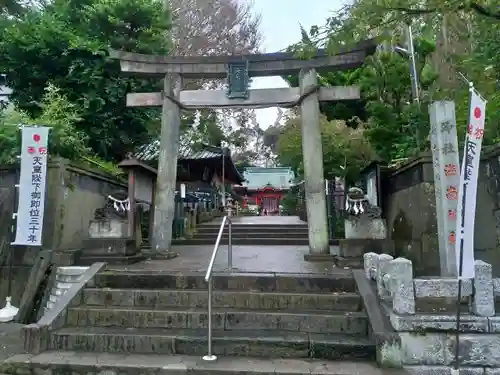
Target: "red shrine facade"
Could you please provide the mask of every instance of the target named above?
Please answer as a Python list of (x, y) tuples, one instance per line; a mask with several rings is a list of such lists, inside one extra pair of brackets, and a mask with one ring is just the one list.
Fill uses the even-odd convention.
[(239, 195), (244, 197), (242, 205), (249, 208), (258, 209), (262, 212), (264, 211), (268, 214), (278, 214), (280, 209), (280, 202), (283, 197), (291, 187), (295, 177), (293, 171), (288, 167), (263, 168), (259, 167), (251, 167), (246, 169), (243, 175), (245, 181), (242, 186), (238, 186), (233, 187), (234, 191)]

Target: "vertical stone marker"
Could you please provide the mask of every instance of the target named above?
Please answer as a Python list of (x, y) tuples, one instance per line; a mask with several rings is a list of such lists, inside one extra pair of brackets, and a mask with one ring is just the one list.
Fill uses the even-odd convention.
[(458, 205), (458, 191), (460, 176), (460, 166), (459, 161), (455, 111), (454, 101), (438, 101), (431, 104), (429, 108), (431, 131), (431, 146), (433, 162), (433, 170), (435, 187), (436, 209), (439, 243), (440, 268), (441, 276), (457, 276), (455, 254), (457, 209)]
[[(307, 213), (309, 246), (311, 254), (329, 254), (329, 238), (324, 177), (322, 144), (320, 124), (320, 113), (318, 95), (316, 92), (306, 97), (301, 104), (301, 127), (303, 160), (304, 168), (306, 207)], [(303, 93), (309, 88), (318, 84), (316, 69), (302, 69), (299, 76), (301, 93)]]

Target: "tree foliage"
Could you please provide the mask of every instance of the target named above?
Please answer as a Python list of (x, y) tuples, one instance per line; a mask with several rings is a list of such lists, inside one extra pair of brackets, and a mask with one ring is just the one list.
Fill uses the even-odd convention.
[[(169, 0), (173, 22), (171, 31), (172, 47), (172, 53), (176, 55), (236, 55), (253, 53), (257, 52), (261, 41), (261, 36), (259, 30), (260, 18), (253, 13), (252, 4), (235, 0)], [(183, 139), (191, 142), (195, 145), (202, 143), (218, 146), (223, 145), (231, 147), (241, 160), (250, 163), (249, 157), (253, 159), (251, 143), (258, 138), (253, 119), (254, 111), (246, 109), (226, 110), (222, 111), (214, 109), (199, 111), (195, 120), (188, 125), (182, 135)], [(225, 82), (221, 80), (190, 80), (185, 83), (188, 89), (223, 89)]]
[[(361, 125), (356, 129), (350, 128), (342, 121), (329, 121), (323, 116), (320, 123), (321, 128), (324, 169), (326, 179), (332, 179), (337, 176), (342, 176), (351, 181), (356, 181), (360, 171), (375, 155), (370, 145), (366, 140), (364, 133), (365, 131)], [(287, 120), (278, 137), (276, 147), (279, 164), (284, 165), (291, 166), (298, 175), (303, 175), (304, 171), (301, 138), (301, 126), (299, 117), (292, 117)]]
[(173, 46), (173, 53), (180, 55), (203, 55), (246, 54), (255, 52), (258, 48), (261, 40), (259, 29), (260, 18), (252, 15), (252, 4), (233, 0), (171, 0), (170, 5), (173, 15), (173, 26), (171, 35)]
[(87, 135), (88, 144), (95, 153), (107, 160), (119, 160), (138, 145), (145, 142), (151, 138), (149, 126), (152, 120), (157, 118), (156, 111), (143, 111), (126, 107), (125, 96), (132, 89), (139, 91), (149, 91), (154, 84), (146, 80), (123, 77), (118, 62), (109, 60), (107, 53), (107, 48), (122, 48), (137, 52), (162, 53), (167, 52), (164, 34), (166, 24), (161, 2), (154, 0), (126, 1), (108, 0), (66, 1), (56, 0), (43, 7), (29, 9), (19, 18), (3, 18), (0, 34), (0, 53), (3, 57), (0, 63), (0, 71), (6, 73), (9, 86), (14, 90), (11, 99), (21, 110), (36, 118), (40, 116), (43, 110), (41, 103), (45, 88), (49, 83), (57, 86), (70, 102), (79, 108), (82, 119), (75, 124), (77, 130)]
[[(80, 120), (75, 123), (75, 129), (86, 135), (87, 143), (93, 153), (107, 160), (118, 161), (138, 147), (159, 137), (159, 109), (126, 108), (126, 92), (149, 92), (162, 89), (158, 80), (140, 79), (123, 76), (120, 71), (119, 62), (108, 59), (107, 52), (109, 48), (149, 54), (181, 54), (188, 55), (248, 53), (257, 50), (260, 39), (258, 28), (259, 18), (252, 14), (250, 5), (242, 5), (238, 0), (213, 0), (169, 1), (170, 10), (165, 12), (163, 0), (57, 0), (33, 3), (3, 0), (0, 4), (0, 72), (7, 74), (8, 84), (14, 91), (10, 99), (24, 113), (36, 119), (44, 112), (41, 104), (46, 85), (53, 84), (80, 112)], [(197, 129), (197, 142), (218, 144), (225, 140), (241, 144), (245, 139), (231, 134), (234, 130), (223, 126), (216, 112), (204, 111), (199, 114), (193, 113), (183, 116), (183, 129), (189, 134), (193, 128)], [(204, 82), (187, 82), (188, 88), (200, 88)]]
[(17, 161), (17, 157), (20, 153), (19, 128), (23, 125), (31, 125), (46, 126), (50, 127), (49, 148), (51, 155), (56, 155), (67, 158), (71, 160), (78, 160), (83, 156), (88, 155), (90, 150), (87, 146), (87, 137), (83, 132), (76, 130), (76, 124), (81, 121), (80, 112), (76, 105), (70, 102), (60, 89), (50, 84), (45, 90), (40, 106), (41, 110), (39, 115), (35, 118), (31, 118), (29, 114), (15, 109), (14, 106), (10, 106), (4, 111), (0, 113), (0, 148), (2, 151), (0, 154), (0, 165), (4, 165), (13, 163)]
[[(324, 25), (313, 26), (309, 31), (302, 29), (302, 39), (290, 48), (305, 58), (319, 47), (324, 47), (331, 53), (336, 53), (340, 47), (345, 48), (362, 40), (379, 36), (380, 47), (374, 55), (366, 59), (364, 66), (358, 69), (321, 75), (318, 79), (323, 86), (357, 85), (361, 87), (361, 100), (344, 103), (322, 103), (320, 109), (329, 120), (341, 120), (351, 127), (363, 126), (363, 137), (375, 151), (376, 157), (386, 161), (413, 156), (421, 150), (429, 150), (429, 123), (428, 106), (433, 100), (451, 99), (455, 101), (459, 136), (459, 141), (463, 140), (468, 116), (468, 85), (464, 83), (461, 74), (474, 82), (476, 88), (488, 99), (485, 144), (497, 143), (500, 139), (500, 97), (499, 93), (500, 71), (500, 26), (497, 3), (492, 1), (475, 1), (469, 2), (450, 0), (403, 1), (399, 0), (358, 0), (327, 18)], [(419, 87), (419, 98), (412, 97), (408, 56), (392, 52), (395, 45), (407, 47), (407, 24), (412, 25)], [(325, 155), (330, 152), (327, 148), (339, 147), (334, 143), (324, 146)], [(325, 156), (325, 174), (335, 167), (329, 165)], [(293, 85), (297, 85), (297, 77), (285, 77)], [(291, 163), (298, 164), (302, 156), (297, 154)], [(277, 152), (291, 155), (283, 147)], [(289, 160), (280, 154), (279, 160)]]

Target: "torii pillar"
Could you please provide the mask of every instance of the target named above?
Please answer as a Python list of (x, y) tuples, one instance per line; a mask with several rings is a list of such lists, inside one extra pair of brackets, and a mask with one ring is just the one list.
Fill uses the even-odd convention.
[(167, 74), (164, 79), (164, 87), (163, 92), (168, 95), (162, 95), (161, 131), (160, 138), (160, 151), (158, 159), (158, 171), (155, 191), (153, 225), (151, 239), (151, 247), (154, 253), (158, 255), (163, 254), (170, 254), (173, 232), (173, 222), (175, 214), (175, 192), (177, 173), (177, 168), (179, 145), (181, 116), (179, 105), (169, 98), (179, 98), (182, 84), (182, 77), (178, 74)]
[[(323, 162), (323, 156), (320, 123), (320, 118), (319, 97), (317, 92), (310, 94), (304, 98), (301, 104), (301, 132), (304, 172), (305, 188), (306, 208), (308, 227), (308, 234), (310, 254), (305, 258), (309, 260), (320, 259), (322, 255), (330, 255), (329, 240), (328, 221), (327, 217)], [(318, 85), (317, 74), (315, 69), (302, 69), (299, 74), (300, 89), (302, 94), (309, 88)]]

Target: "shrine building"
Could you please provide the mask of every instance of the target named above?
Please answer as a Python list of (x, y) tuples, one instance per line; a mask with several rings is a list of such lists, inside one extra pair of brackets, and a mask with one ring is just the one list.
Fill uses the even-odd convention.
[(260, 167), (247, 167), (243, 173), (244, 181), (241, 186), (234, 186), (233, 189), (237, 194), (244, 197), (243, 205), (251, 209), (258, 209), (265, 210), (270, 214), (278, 214), (281, 199), (293, 185), (295, 177), (293, 170), (289, 167), (274, 167), (270, 168)]

